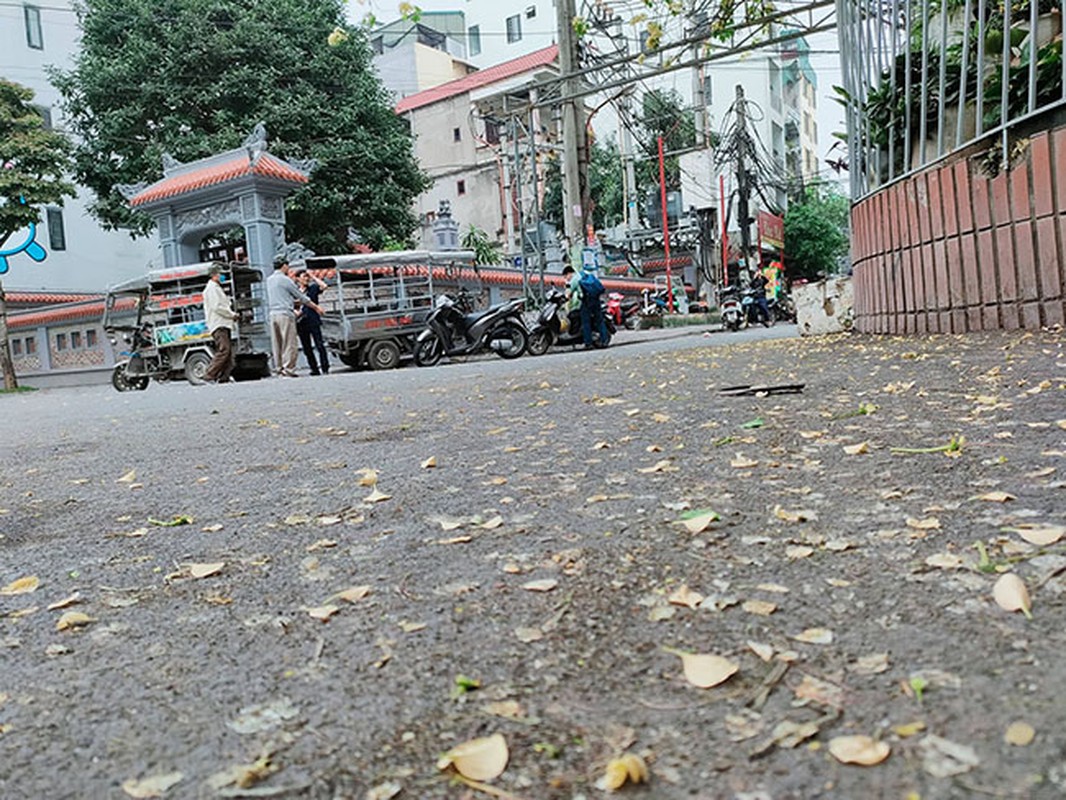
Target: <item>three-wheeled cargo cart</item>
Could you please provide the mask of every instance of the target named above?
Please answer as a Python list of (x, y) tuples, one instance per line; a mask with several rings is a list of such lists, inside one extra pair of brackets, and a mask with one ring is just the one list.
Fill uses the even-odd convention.
[(423, 329), (434, 304), (433, 280), (435, 271), (458, 276), (461, 269), (474, 266), (474, 253), (467, 251), (438, 252), (422, 251), (395, 251), (380, 253), (310, 257), (303, 263), (312, 271), (332, 271), (334, 276), (318, 300), (325, 312), (322, 318), (323, 339), (342, 362), (353, 368), (390, 369), (412, 354), (415, 338)]
[[(214, 355), (214, 345), (204, 319), (202, 292), (208, 279), (208, 272), (216, 261), (151, 271), (143, 276), (111, 287), (106, 297), (103, 324), (113, 346), (120, 348), (121, 356), (112, 373), (112, 384), (118, 391), (145, 390), (152, 379), (161, 382), (182, 377), (194, 384), (202, 383), (208, 366)], [(222, 285), (239, 317), (233, 337), (235, 360), (234, 378), (269, 377), (270, 344), (261, 271), (246, 265), (219, 264), (223, 270)]]

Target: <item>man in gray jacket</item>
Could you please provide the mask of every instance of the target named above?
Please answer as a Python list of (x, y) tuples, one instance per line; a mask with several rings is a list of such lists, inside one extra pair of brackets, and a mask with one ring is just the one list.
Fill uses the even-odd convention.
[(321, 307), (303, 294), (298, 288), (289, 275), (290, 269), (287, 260), (280, 258), (275, 261), (275, 271), (266, 281), (268, 296), (274, 361), (278, 376), (297, 377), (295, 369), (298, 356), (295, 304), (300, 304), (315, 311), (321, 315), (323, 311)]
[(205, 373), (205, 380), (210, 383), (229, 383), (235, 360), (232, 345), (232, 336), (237, 316), (233, 310), (228, 295), (221, 285), (222, 279), (222, 265), (214, 264), (208, 269), (208, 280), (203, 291), (203, 303), (206, 326), (214, 342), (215, 354)]

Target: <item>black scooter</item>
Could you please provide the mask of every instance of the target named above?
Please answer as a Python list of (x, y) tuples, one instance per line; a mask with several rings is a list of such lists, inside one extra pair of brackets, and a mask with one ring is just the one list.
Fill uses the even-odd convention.
[[(583, 337), (580, 310), (574, 309), (569, 314), (569, 330), (562, 333), (562, 307), (566, 301), (565, 293), (552, 287), (545, 297), (546, 302), (539, 312), (537, 320), (529, 334), (528, 353), (536, 356), (544, 354), (554, 345), (575, 347), (583, 344)], [(605, 320), (609, 336), (616, 334), (616, 326), (613, 319), (605, 313)], [(593, 331), (594, 343), (601, 347), (598, 341), (598, 331)]]
[(481, 311), (472, 312), (469, 296), (462, 293), (455, 298), (445, 294), (437, 298), (436, 307), (427, 319), (427, 326), (416, 338), (413, 354), (415, 363), (420, 367), (436, 365), (444, 356), (464, 356), (490, 350), (505, 359), (519, 358), (526, 350), (528, 334), (521, 315), (525, 299), (517, 298)]

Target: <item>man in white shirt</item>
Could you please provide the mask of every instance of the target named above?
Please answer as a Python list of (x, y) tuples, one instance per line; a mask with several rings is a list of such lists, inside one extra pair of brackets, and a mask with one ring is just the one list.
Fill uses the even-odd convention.
[(289, 276), (289, 264), (282, 258), (275, 262), (275, 272), (266, 280), (267, 287), (274, 359), (278, 375), (288, 377), (298, 377), (295, 369), (298, 356), (295, 304), (300, 304), (323, 315), (322, 308), (303, 294)]
[(208, 270), (208, 280), (203, 291), (203, 303), (206, 326), (214, 342), (215, 354), (205, 373), (205, 380), (210, 383), (229, 383), (235, 361), (232, 345), (232, 336), (237, 315), (232, 309), (229, 297), (221, 285), (222, 277), (222, 266), (214, 263)]

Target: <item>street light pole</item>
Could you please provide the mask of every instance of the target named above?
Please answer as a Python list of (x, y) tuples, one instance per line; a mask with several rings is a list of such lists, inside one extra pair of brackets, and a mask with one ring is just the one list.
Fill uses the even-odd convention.
[(562, 75), (562, 121), (564, 230), (571, 247), (585, 244), (586, 218), (588, 213), (587, 178), (587, 142), (585, 126), (583, 100), (574, 97), (581, 91), (581, 79), (575, 76), (578, 66), (577, 41), (573, 28), (573, 20), (576, 14), (574, 0), (556, 0), (559, 64)]

